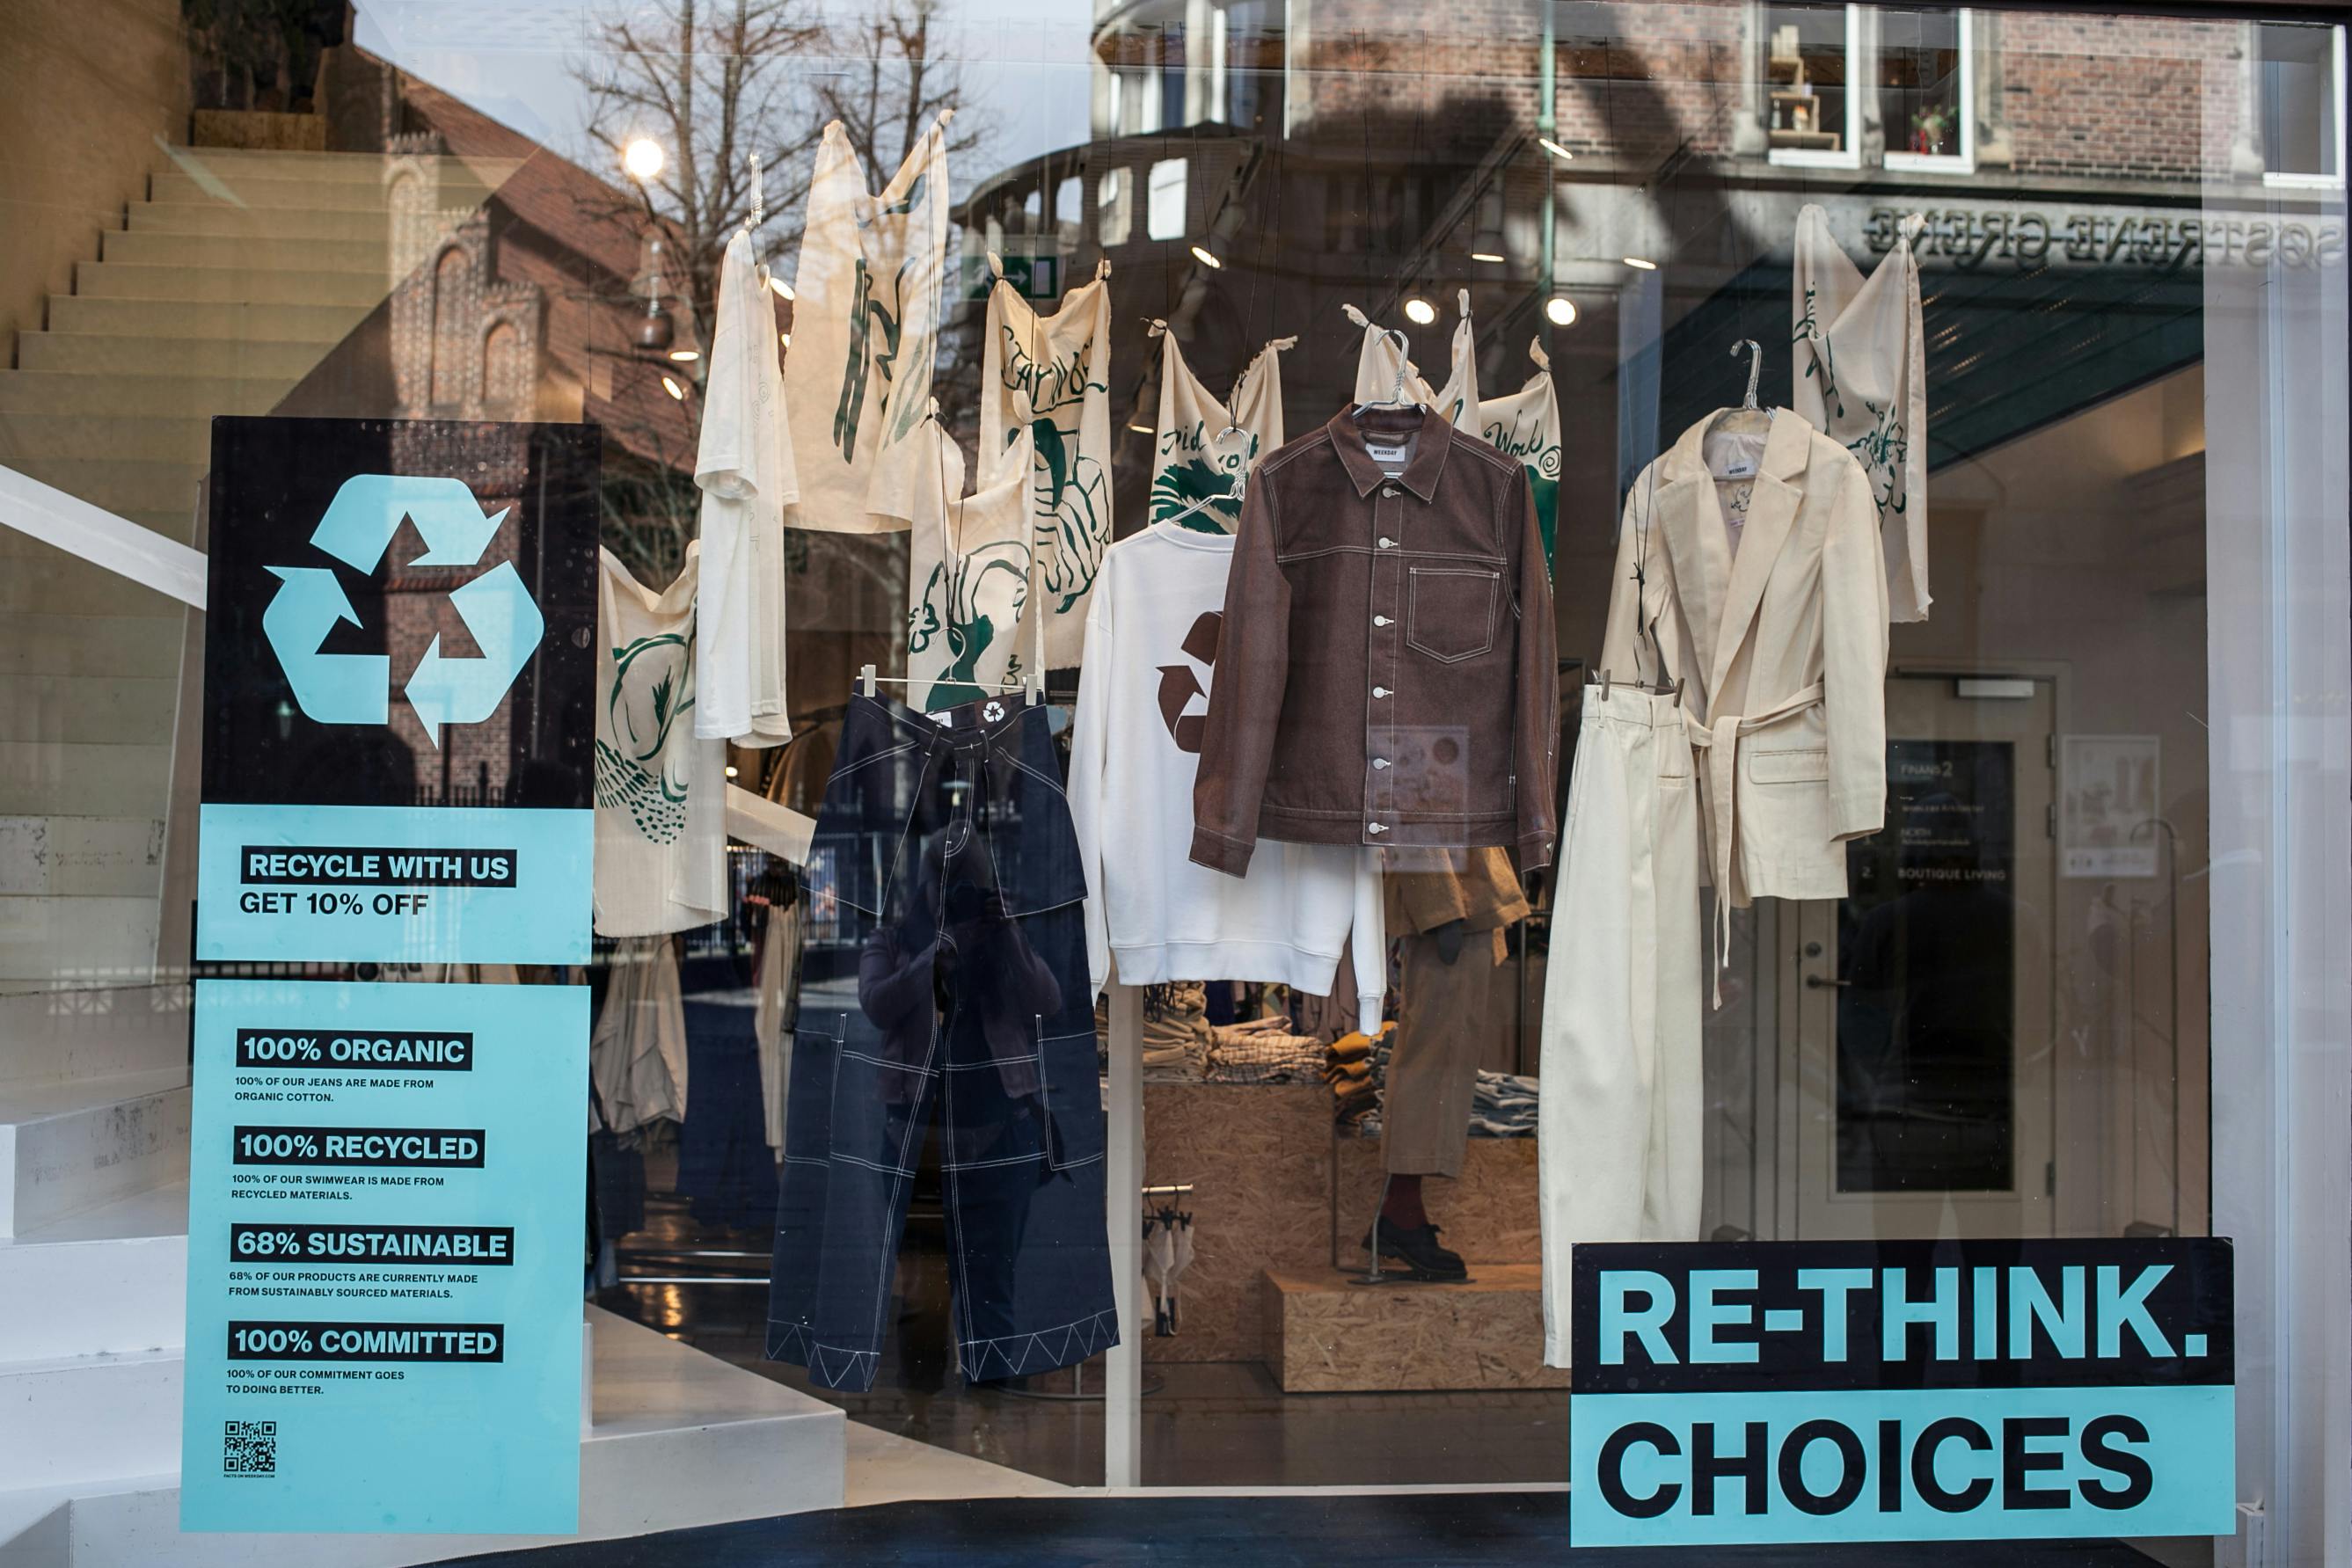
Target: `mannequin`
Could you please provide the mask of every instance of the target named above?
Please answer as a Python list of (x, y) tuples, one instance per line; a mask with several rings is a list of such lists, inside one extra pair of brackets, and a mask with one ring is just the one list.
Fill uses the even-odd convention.
[(1465, 1278), (1464, 1260), (1439, 1243), (1440, 1230), (1425, 1210), (1423, 1176), (1457, 1176), (1465, 1155), (1478, 1060), (1503, 1012), (1502, 966), (1507, 951), (1504, 931), (1528, 914), (1528, 906), (1504, 850), (1429, 852), (1428, 869), (1394, 870), (1384, 879), (1389, 930), (1402, 941), (1400, 1017), (1388, 1071), (1382, 1136), (1387, 1197), (1363, 1245), (1421, 1278), (1442, 1281)]

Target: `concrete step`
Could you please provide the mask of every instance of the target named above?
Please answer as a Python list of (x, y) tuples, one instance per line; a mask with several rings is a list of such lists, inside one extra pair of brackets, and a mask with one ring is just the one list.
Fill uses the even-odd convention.
[(171, 267), (108, 261), (78, 263), (75, 277), (75, 295), (81, 298), (319, 306), (352, 305), (371, 308), (387, 296), (387, 287), (378, 273)]
[(171, 747), (168, 737), (148, 743), (95, 743), (0, 738), (0, 818), (61, 815), (162, 818), (168, 806)]
[(190, 988), (183, 984), (0, 996), (0, 1095), (18, 1086), (174, 1071), (184, 1068), (188, 1059)]
[[(185, 1176), (189, 1134), (189, 1092), (185, 1068), (172, 1068), (47, 1085), (18, 1084), (0, 1092), (0, 1235), (16, 1236)], [(0, 1457), (0, 1477), (12, 1473)]]
[[(160, 909), (156, 895), (139, 897), (0, 896), (0, 990), (28, 990), (37, 994), (68, 994), (89, 988), (148, 985), (154, 980)], [(174, 958), (184, 968), (184, 950)]]
[(124, 817), (0, 815), (0, 896), (148, 898), (157, 894), (161, 880), (165, 822), (162, 817)]
[(157, 460), (202, 465), (209, 461), (210, 420), (194, 415), (176, 418), (82, 413), (36, 413), (0, 409), (0, 461), (11, 464), (25, 458), (87, 458)]
[(196, 234), (145, 230), (105, 230), (100, 235), (100, 256), (102, 261), (159, 266), (309, 272), (352, 272), (384, 277), (389, 266), (385, 239), (291, 239), (230, 234)]
[(0, 1367), (10, 1363), (176, 1350), (184, 1343), (188, 1189), (184, 1179), (132, 1196), (0, 1242)]
[[(176, 711), (176, 683), (167, 679), (30, 675), (0, 685), (0, 739), (20, 742), (41, 741), (60, 744), (169, 744)], [(9, 591), (0, 588), (0, 603), (5, 603)]]
[(42, 674), (177, 679), (184, 630), (184, 621), (174, 615), (141, 616), (60, 615), (43, 613), (11, 616), (6, 637), (0, 637), (0, 677)]
[(31, 1489), (96, 1486), (177, 1468), (184, 1359), (178, 1349), (0, 1363), (0, 1406), (10, 1417), (0, 1425), (0, 1474), (14, 1487)]
[[(170, 1422), (173, 1460), (151, 1477), (85, 1488), (61, 1501), (57, 1490), (29, 1497), (37, 1514), (12, 1543), (0, 1532), (0, 1564), (7, 1568), (128, 1568), (168, 1562), (175, 1568), (300, 1568), (329, 1562), (340, 1568), (400, 1568), (494, 1551), (516, 1551), (568, 1541), (620, 1539), (649, 1532), (839, 1507), (844, 1503), (847, 1420), (840, 1410), (592, 1307), (593, 1424), (581, 1446), (582, 1502), (579, 1535), (571, 1537), (412, 1535), (184, 1534), (178, 1531), (177, 1419)], [(8, 1494), (0, 1490), (0, 1531), (5, 1531)]]
[(17, 342), (19, 370), (169, 378), (194, 376), (244, 380), (272, 378), (289, 389), (319, 363), (332, 344), (311, 341), (253, 340), (186, 338), (147, 338), (49, 331), (21, 334)]
[(294, 206), (239, 207), (218, 202), (180, 203), (133, 203), (127, 211), (128, 232), (205, 235), (226, 235), (301, 242), (325, 241), (381, 243), (389, 233), (389, 221), (383, 210), (318, 209)]
[[(196, 169), (243, 197), (252, 186), (276, 183), (311, 187), (380, 187), (394, 157), (381, 152), (319, 152), (213, 148), (173, 149), (173, 162), (152, 175), (155, 182), (188, 180), (191, 189), (201, 184), (191, 171)], [(520, 161), (489, 159), (470, 160), (445, 154), (430, 162), (443, 185), (469, 183), (493, 188), (520, 167)]]
[[(163, 615), (180, 613), (180, 602), (43, 541), (0, 528), (0, 614), (43, 612), (62, 615), (96, 614)], [(6, 694), (0, 690), (0, 712), (7, 711)]]
[(1273, 1368), (1285, 1392), (1419, 1391), (1566, 1387), (1569, 1374), (1542, 1365), (1543, 1332), (1540, 1264), (1473, 1264), (1468, 1283), (1354, 1283), (1351, 1275), (1332, 1270), (1265, 1271), (1276, 1327)]
[(332, 344), (368, 315), (373, 302), (354, 305), (320, 305), (281, 303), (225, 303), (63, 296), (48, 301), (48, 329), (54, 332), (157, 339), (236, 340), (249, 342)]
[(101, 414), (113, 416), (209, 418), (216, 414), (263, 414), (270, 412), (299, 378), (279, 373), (242, 378), (213, 372), (171, 377), (128, 373), (94, 373), (67, 370), (0, 370), (0, 413), (42, 415)]
[[(6, 466), (110, 511), (113, 511), (195, 509), (204, 470), (199, 464), (184, 460), (165, 461), (91, 457), (11, 457), (6, 460)], [(125, 347), (141, 347), (137, 340), (122, 339)]]
[(380, 174), (376, 181), (309, 176), (298, 171), (225, 177), (211, 172), (208, 183), (174, 169), (152, 173), (147, 198), (158, 205), (214, 205), (257, 210), (370, 211), (381, 214), (386, 207), (385, 189)]

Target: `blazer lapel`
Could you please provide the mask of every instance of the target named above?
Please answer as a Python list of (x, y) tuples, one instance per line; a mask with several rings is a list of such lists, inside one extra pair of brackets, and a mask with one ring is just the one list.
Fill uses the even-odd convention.
[(1710, 694), (1720, 690), (1740, 647), (1745, 643), (1765, 589), (1802, 498), (1801, 485), (1790, 481), (1801, 478), (1809, 440), (1809, 427), (1793, 413), (1777, 410), (1751, 493), (1740, 545), (1733, 562), (1722, 615), (1712, 653), (1707, 655)]
[(1718, 628), (1733, 563), (1712, 480), (1699, 455), (1699, 438), (1714, 415), (1685, 431), (1660, 465), (1665, 482), (1658, 490), (1652, 511), (1674, 573), (1674, 587), (1701, 667), (1683, 674), (1706, 677), (1715, 667)]

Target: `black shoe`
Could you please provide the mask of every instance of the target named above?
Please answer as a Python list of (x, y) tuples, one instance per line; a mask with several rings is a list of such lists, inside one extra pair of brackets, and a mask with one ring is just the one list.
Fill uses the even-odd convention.
[(1437, 1244), (1438, 1228), (1433, 1222), (1412, 1228), (1400, 1227), (1377, 1216), (1362, 1244), (1367, 1251), (1376, 1250), (1381, 1258), (1401, 1260), (1413, 1276), (1433, 1280), (1466, 1280), (1466, 1266), (1461, 1256)]

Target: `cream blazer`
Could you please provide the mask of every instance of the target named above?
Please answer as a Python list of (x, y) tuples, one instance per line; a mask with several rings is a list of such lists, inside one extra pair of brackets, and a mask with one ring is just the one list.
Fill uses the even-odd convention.
[[(1774, 410), (1768, 430), (1738, 434), (1712, 430), (1721, 413), (1694, 425), (1636, 479), (1625, 506), (1601, 666), (1617, 678), (1684, 685), (1684, 709), (1698, 762), (1711, 873), (1721, 910), (1762, 897), (1842, 898), (1847, 890), (1844, 841), (1878, 831), (1884, 821), (1888, 599), (1878, 520), (1865, 471), (1847, 450), (1787, 410)], [(1748, 501), (1736, 546), (1724, 507), (1745, 489)]]

